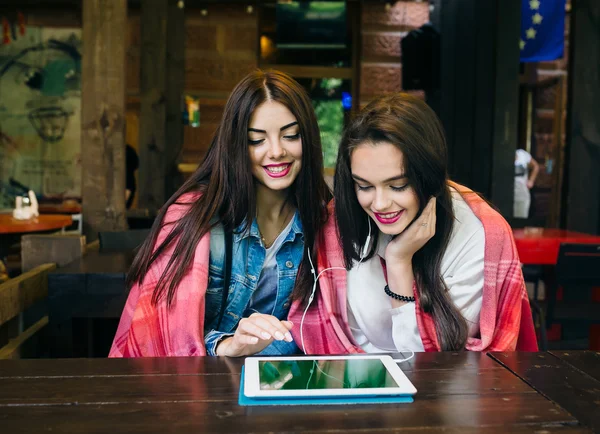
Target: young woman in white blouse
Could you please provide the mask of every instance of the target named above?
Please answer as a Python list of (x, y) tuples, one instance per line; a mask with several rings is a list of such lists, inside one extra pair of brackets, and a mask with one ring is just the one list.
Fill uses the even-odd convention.
[[(422, 100), (405, 94), (398, 94), (378, 99), (366, 107), (344, 132), (340, 147), (334, 183), (335, 221), (340, 239), (341, 252), (328, 241), (317, 266), (319, 270), (339, 264), (347, 269), (346, 288), (342, 287), (343, 272), (334, 269), (319, 279), (320, 292), (306, 319), (304, 338), (308, 343), (306, 352), (382, 352), (498, 348), (515, 349), (521, 317), (521, 308), (527, 300), (510, 229), (502, 217), (476, 194), (448, 180), (446, 146), (442, 128), (437, 116)], [(347, 312), (338, 313), (335, 306), (345, 298)], [(324, 323), (341, 323), (329, 330)], [(480, 317), (485, 299), (485, 319)], [(489, 261), (492, 268), (484, 273)]]

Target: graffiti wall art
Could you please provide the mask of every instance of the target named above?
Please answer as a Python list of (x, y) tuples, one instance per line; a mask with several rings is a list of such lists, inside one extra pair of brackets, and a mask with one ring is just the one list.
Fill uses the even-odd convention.
[(33, 189), (39, 197), (66, 198), (77, 198), (81, 196), (80, 131), (81, 91), (81, 29), (26, 27), (22, 32), (9, 40), (5, 39), (0, 47), (0, 209), (14, 206), (14, 197), (24, 189)]

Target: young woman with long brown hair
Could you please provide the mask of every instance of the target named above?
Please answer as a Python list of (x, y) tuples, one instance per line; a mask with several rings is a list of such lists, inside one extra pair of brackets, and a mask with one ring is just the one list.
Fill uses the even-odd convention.
[(307, 255), (327, 217), (326, 207), (330, 194), (323, 178), (323, 163), (319, 129), (310, 100), (305, 90), (287, 75), (274, 71), (256, 71), (245, 77), (233, 90), (225, 106), (223, 117), (205, 159), (191, 177), (162, 208), (148, 238), (135, 258), (127, 280), (131, 290), (110, 354), (115, 357), (190, 355), (213, 355), (286, 354), (298, 351), (290, 333), (294, 326), (287, 318), (291, 300), (305, 298), (302, 288), (310, 287), (311, 274)]
[(377, 352), (452, 350), (508, 350), (537, 348), (528, 300), (511, 229), (505, 220), (479, 195), (448, 180), (446, 144), (441, 123), (424, 101), (406, 94), (396, 94), (377, 99), (364, 108), (345, 130), (340, 146), (334, 181), (334, 203), (329, 210), (336, 215), (326, 225), (319, 243), (317, 271), (332, 269), (322, 275), (315, 305), (307, 309), (300, 301), (293, 306), (290, 318), (296, 323), (306, 314), (303, 326), (305, 350), (312, 353)]

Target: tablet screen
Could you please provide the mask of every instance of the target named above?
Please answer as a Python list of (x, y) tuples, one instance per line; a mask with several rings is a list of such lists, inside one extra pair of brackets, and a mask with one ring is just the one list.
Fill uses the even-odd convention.
[(345, 389), (393, 388), (399, 387), (396, 382), (380, 359), (334, 360), (290, 360), (259, 361), (259, 377), (261, 390), (312, 390)]

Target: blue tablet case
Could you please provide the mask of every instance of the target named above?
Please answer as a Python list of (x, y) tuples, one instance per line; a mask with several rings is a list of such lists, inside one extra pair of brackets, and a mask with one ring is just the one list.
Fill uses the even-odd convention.
[(408, 395), (396, 396), (350, 397), (352, 396), (342, 397), (311, 397), (291, 398), (287, 397), (283, 398), (254, 398), (245, 396), (244, 391), (244, 367), (242, 367), (240, 379), (240, 383), (238, 403), (241, 406), (269, 406), (292, 405), (345, 405), (368, 404), (405, 403), (413, 403), (413, 397)]

